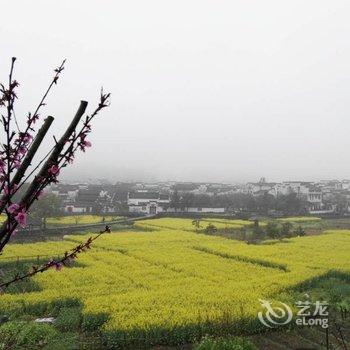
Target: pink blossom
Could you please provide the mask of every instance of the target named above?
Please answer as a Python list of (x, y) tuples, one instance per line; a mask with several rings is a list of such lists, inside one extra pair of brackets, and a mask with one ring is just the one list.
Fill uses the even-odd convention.
[(29, 126), (32, 122), (34, 125), (39, 118), (39, 116), (40, 115), (36, 114), (33, 116), (32, 117), (30, 113), (29, 112), (27, 123)]
[(18, 185), (13, 185), (12, 189), (8, 189), (10, 188), (6, 185), (3, 190), (5, 196), (9, 196), (7, 195), (12, 194), (15, 192), (16, 192), (16, 191), (18, 187)]
[(16, 234), (18, 231), (18, 229), (14, 229), (11, 234), (12, 236), (16, 235)]
[(0, 158), (0, 170), (1, 176), (4, 176), (6, 172), (6, 164), (4, 160)]
[(10, 214), (14, 214), (13, 213), (18, 211), (20, 207), (18, 204), (14, 203), (10, 205), (7, 209), (7, 210)]
[(20, 147), (18, 151), (21, 155), (24, 155), (27, 151), (28, 150), (24, 147)]
[(5, 196), (8, 196), (10, 192), (9, 189), (9, 188), (6, 184), (6, 187), (5, 185), (3, 191)]
[(27, 214), (23, 208), (22, 211), (19, 212), (15, 217), (16, 220), (20, 226), (25, 227), (27, 223)]
[(84, 152), (85, 152), (85, 148), (91, 147), (92, 145), (90, 141), (86, 140), (86, 133), (83, 133), (80, 137), (80, 144), (79, 142), (80, 149)]
[(63, 266), (63, 264), (61, 263), (56, 263), (55, 266), (56, 271), (61, 271), (61, 270)]
[(51, 175), (58, 176), (60, 171), (58, 166), (57, 165), (53, 165), (49, 168), (48, 173)]
[(33, 138), (29, 133), (27, 133), (23, 135), (22, 140), (24, 143), (25, 144), (27, 144), (31, 142)]

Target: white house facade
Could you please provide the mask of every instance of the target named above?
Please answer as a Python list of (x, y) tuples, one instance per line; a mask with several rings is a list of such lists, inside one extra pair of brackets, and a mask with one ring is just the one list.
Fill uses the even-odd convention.
[(129, 208), (129, 212), (134, 213), (146, 214), (151, 215), (160, 213), (166, 211), (170, 203), (170, 199), (168, 195), (164, 194), (161, 194), (158, 192), (138, 191), (136, 192), (129, 192), (127, 199), (127, 204)]

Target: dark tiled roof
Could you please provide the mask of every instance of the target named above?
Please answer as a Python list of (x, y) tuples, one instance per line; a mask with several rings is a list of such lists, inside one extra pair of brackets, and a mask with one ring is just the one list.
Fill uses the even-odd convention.
[(82, 204), (90, 205), (96, 202), (99, 197), (100, 191), (101, 190), (91, 189), (87, 189), (85, 190), (79, 190), (76, 200), (77, 203)]
[(132, 199), (159, 199), (159, 193), (155, 192), (130, 192), (129, 194), (129, 198)]
[(159, 197), (160, 200), (169, 200), (169, 196), (166, 194), (160, 194)]
[(196, 189), (200, 186), (198, 184), (190, 183), (179, 183), (175, 185), (174, 186), (174, 190), (183, 191), (191, 191)]
[(58, 191), (60, 193), (68, 193), (70, 191), (74, 191), (78, 189), (78, 186), (74, 185), (66, 184), (59, 184), (54, 187), (52, 187), (53, 192), (54, 191)]
[(137, 199), (156, 200), (170, 200), (169, 195), (165, 194), (161, 194), (158, 192), (130, 192), (129, 194), (129, 198), (132, 199)]

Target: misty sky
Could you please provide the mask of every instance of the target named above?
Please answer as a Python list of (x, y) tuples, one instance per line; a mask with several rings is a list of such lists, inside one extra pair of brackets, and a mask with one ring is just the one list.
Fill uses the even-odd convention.
[(6, 80), (11, 56), (18, 57), (16, 76), (21, 84), (16, 112), (19, 119), (36, 106), (52, 75), (52, 69), (67, 57), (67, 67), (58, 85), (50, 96), (44, 115), (50, 114), (56, 117), (52, 132), (59, 136), (73, 115), (81, 99), (88, 99), (90, 110), (97, 104), (100, 86), (112, 93), (112, 104), (95, 122), (92, 137), (93, 148), (79, 158), (74, 166), (65, 172), (64, 178), (72, 177), (77, 179), (104, 177), (113, 180), (177, 180), (241, 182), (255, 180), (262, 176), (270, 180), (350, 178), (350, 2), (313, 0), (304, 1), (256, 0), (228, 1), (182, 0), (172, 1), (34, 0), (1, 2), (0, 23), (0, 80)]

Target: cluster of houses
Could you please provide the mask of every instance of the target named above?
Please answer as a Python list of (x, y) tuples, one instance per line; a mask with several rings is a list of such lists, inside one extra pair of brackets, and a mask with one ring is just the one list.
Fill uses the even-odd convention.
[[(308, 204), (307, 209), (311, 214), (323, 214), (335, 212), (336, 208), (334, 201), (335, 196), (340, 195), (350, 203), (350, 180), (340, 180), (313, 182), (298, 181), (274, 182), (267, 182), (264, 177), (257, 182), (252, 182), (242, 185), (230, 185), (218, 183), (178, 183), (174, 182), (140, 183), (92, 184), (54, 184), (49, 191), (61, 198), (62, 210), (67, 213), (107, 213), (126, 212), (146, 215), (178, 211), (182, 209), (172, 207), (171, 197), (175, 191), (181, 196), (185, 194), (215, 196), (228, 195), (239, 193), (248, 194), (256, 197), (266, 194), (276, 197), (280, 195), (286, 195), (294, 193)], [(224, 213), (228, 208), (207, 206), (195, 207), (185, 207), (185, 212), (196, 213)]]
[(113, 190), (112, 186), (91, 185), (85, 184), (54, 184), (49, 188), (49, 192), (58, 196), (61, 200), (62, 210), (67, 213), (93, 213), (97, 212), (112, 213), (116, 212), (116, 194)]
[(253, 183), (249, 183), (243, 188), (243, 192), (251, 194), (254, 196), (262, 195), (267, 193), (276, 197), (280, 195), (287, 195), (294, 192), (299, 198), (303, 199), (307, 204), (309, 213), (320, 214), (330, 213), (334, 211), (334, 206), (325, 202), (326, 192), (333, 193), (333, 189), (331, 182), (335, 185), (338, 181), (326, 181), (317, 183), (300, 181), (289, 181), (280, 183), (270, 182), (266, 182), (265, 178), (261, 178), (259, 182)]

